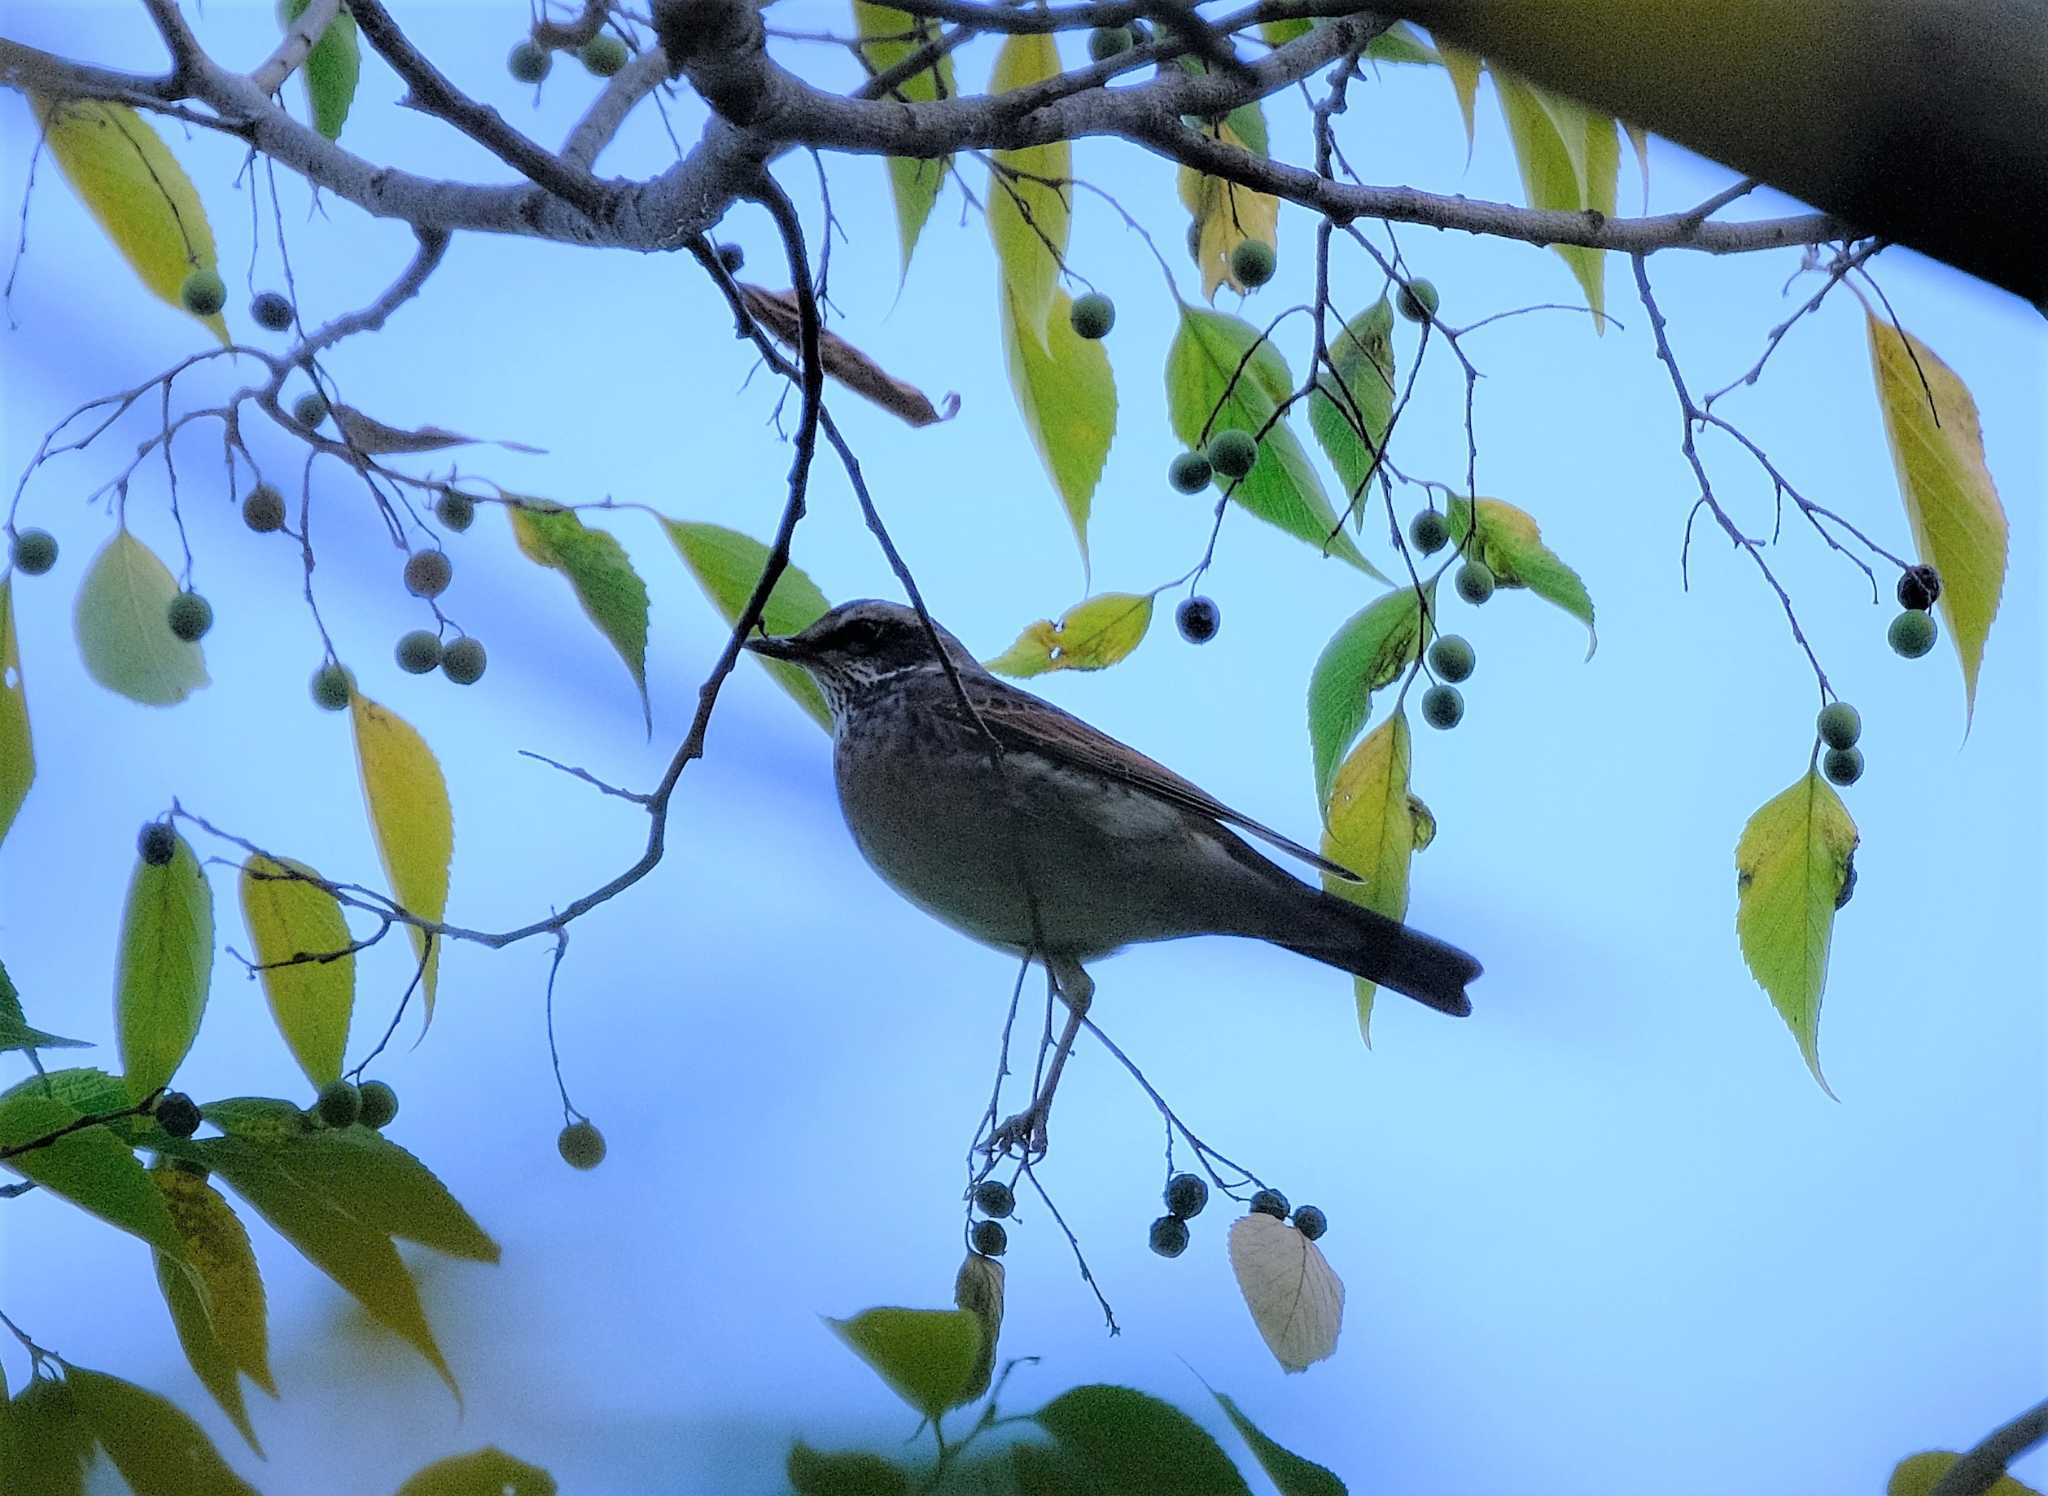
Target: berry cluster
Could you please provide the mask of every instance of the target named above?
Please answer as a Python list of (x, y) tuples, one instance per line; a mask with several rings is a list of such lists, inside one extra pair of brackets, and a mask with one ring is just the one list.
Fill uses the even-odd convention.
[(1170, 1176), (1162, 1194), (1167, 1213), (1154, 1220), (1149, 1229), (1149, 1243), (1154, 1253), (1169, 1258), (1179, 1257), (1189, 1244), (1188, 1221), (1200, 1214), (1207, 1204), (1209, 1191), (1206, 1181), (1197, 1174), (1182, 1172)]
[(1917, 565), (1902, 571), (1895, 593), (1902, 609), (1889, 625), (1887, 638), (1891, 648), (1903, 658), (1920, 658), (1931, 650), (1939, 634), (1930, 610), (1941, 594), (1941, 579), (1935, 568), (1927, 565)]
[(394, 1119), (399, 1109), (398, 1097), (392, 1087), (381, 1081), (370, 1081), (357, 1085), (344, 1080), (336, 1080), (321, 1088), (310, 1114), (322, 1125), (337, 1130), (359, 1124), (379, 1130)]
[(974, 1222), (971, 1232), (971, 1242), (974, 1251), (986, 1257), (1000, 1257), (1007, 1249), (1007, 1230), (1000, 1222), (1013, 1214), (1016, 1202), (1013, 1189), (999, 1180), (985, 1178), (975, 1185), (972, 1193), (973, 1205), (988, 1218)]

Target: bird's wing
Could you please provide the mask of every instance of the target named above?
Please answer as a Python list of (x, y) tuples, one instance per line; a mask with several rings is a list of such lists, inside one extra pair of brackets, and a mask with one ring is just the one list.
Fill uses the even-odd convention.
[(1361, 881), (1356, 873), (1230, 807), (1170, 769), (1049, 702), (993, 678), (965, 678), (961, 681), (983, 722), (1007, 750), (1029, 751), (1100, 775), (1161, 800), (1244, 831), (1326, 873), (1352, 881)]

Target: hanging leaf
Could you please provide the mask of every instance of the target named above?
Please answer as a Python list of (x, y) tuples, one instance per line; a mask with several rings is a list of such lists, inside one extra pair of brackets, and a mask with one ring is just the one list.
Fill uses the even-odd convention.
[(230, 1469), (200, 1427), (167, 1399), (124, 1380), (65, 1363), (66, 1384), (81, 1417), (135, 1496), (190, 1496), (199, 1491), (211, 1496), (259, 1496)]
[(409, 430), (388, 425), (351, 406), (335, 402), (331, 408), (345, 441), (358, 451), (367, 455), (404, 455), (438, 451), (461, 445), (490, 444), (520, 453), (541, 454), (544, 449), (512, 440), (477, 438), (432, 425), (425, 425)]
[[(663, 519), (662, 523), (691, 572), (729, 626), (740, 617), (768, 562), (769, 548), (742, 533), (712, 524)], [(792, 564), (777, 578), (762, 614), (761, 625), (770, 636), (800, 632), (831, 607), (824, 595), (801, 569)], [(823, 729), (831, 732), (832, 716), (823, 694), (808, 674), (788, 662), (761, 660), (774, 678)]]
[[(361, 1224), (400, 1240), (411, 1241), (462, 1260), (497, 1263), (501, 1249), (419, 1158), (373, 1129), (355, 1125), (347, 1129), (299, 1130), (274, 1134), (276, 1157), (300, 1185), (316, 1192)], [(207, 1108), (207, 1115), (225, 1128), (218, 1106)], [(237, 1129), (236, 1136), (254, 1140), (251, 1132)], [(290, 1103), (272, 1103), (285, 1109)]]
[(1251, 1448), (1259, 1463), (1281, 1496), (1347, 1496), (1347, 1488), (1342, 1480), (1325, 1467), (1299, 1456), (1274, 1441), (1255, 1425), (1229, 1396), (1211, 1388), (1211, 1393), (1239, 1433)]
[[(1540, 88), (1493, 64), (1497, 92), (1530, 207), (1614, 216), (1619, 165), (1619, 139), (1614, 121), (1562, 96)], [(1595, 332), (1604, 332), (1604, 252), (1579, 246), (1559, 245), (1555, 247), (1580, 283), (1593, 312)]]
[(1058, 621), (1042, 620), (1027, 627), (1011, 647), (986, 665), (996, 673), (1022, 678), (1065, 669), (1091, 671), (1114, 665), (1130, 654), (1145, 637), (1152, 619), (1154, 598), (1149, 594), (1108, 593), (1091, 597), (1069, 609)]
[(138, 859), (130, 882), (124, 911), (115, 999), (118, 1046), (129, 1095), (137, 1101), (167, 1084), (195, 1040), (208, 995), (213, 954), (213, 913), (211, 889), (188, 843), (175, 833), (172, 860), (158, 867)]
[(1790, 1028), (1816, 1081), (1832, 1097), (1817, 1058), (1817, 1032), (1835, 915), (1852, 885), (1854, 852), (1861, 838), (1838, 793), (1813, 769), (1753, 814), (1736, 848), (1738, 904), (1737, 933), (1745, 961)]
[[(1070, 143), (1063, 140), (1017, 150), (993, 152), (987, 195), (987, 216), (1004, 281), (1015, 304), (1015, 320), (1020, 328), (1030, 330), (1044, 343), (1068, 241), (1071, 213), (1067, 183), (1072, 176)], [(988, 91), (992, 95), (1016, 90), (1058, 75), (1059, 63), (1055, 38), (1049, 34), (1020, 34), (1009, 37), (1000, 52)]]
[(1114, 377), (1103, 341), (1084, 339), (1073, 330), (1070, 318), (1072, 301), (1065, 291), (1054, 288), (1047, 323), (1041, 330), (1020, 326), (1021, 308), (1013, 293), (1004, 289), (1002, 326), (1005, 356), (1018, 408), (1049, 477), (1061, 496), (1086, 566), (1089, 558), (1087, 532), (1092, 503), (1115, 431), (1118, 405)]
[(912, 1486), (909, 1473), (880, 1456), (866, 1451), (819, 1451), (798, 1440), (793, 1444), (785, 1464), (785, 1475), (798, 1496), (911, 1496)]
[(29, 1026), (28, 1018), (21, 1008), (21, 994), (15, 987), (13, 979), (7, 975), (7, 963), (0, 960), (0, 1055), (11, 1049), (91, 1049), (91, 1043), (83, 1039), (66, 1039)]
[(0, 577), (0, 843), (4, 840), (27, 795), (36, 770), (11, 592), (12, 577)]
[[(959, 396), (949, 393), (941, 411), (920, 389), (889, 374), (868, 355), (827, 328), (820, 331), (820, 361), (826, 374), (915, 428), (950, 419), (959, 410)], [(750, 315), (791, 351), (802, 352), (801, 315), (796, 299), (790, 291), (770, 291), (745, 282), (737, 286)]]
[(1362, 492), (1380, 462), (1392, 416), (1396, 363), (1392, 340), (1392, 306), (1383, 294), (1376, 304), (1347, 324), (1331, 343), (1329, 352), (1335, 371), (1322, 370), (1309, 400), (1309, 425), (1343, 484), (1346, 508), (1357, 527), (1363, 516)]
[(1249, 1496), (1249, 1488), (1214, 1438), (1178, 1408), (1134, 1389), (1106, 1384), (1089, 1384), (1062, 1393), (1031, 1416), (1091, 1478), (1088, 1488), (1129, 1496)]
[(1307, 699), (1314, 774), (1319, 804), (1328, 806), (1331, 778), (1340, 759), (1369, 719), (1370, 693), (1391, 683), (1416, 662), (1421, 648), (1424, 601), (1434, 608), (1434, 579), (1420, 596), (1412, 586), (1389, 592), (1351, 617), (1329, 640), (1312, 671)]
[(209, 683), (200, 645), (182, 640), (171, 632), (167, 617), (170, 603), (179, 591), (175, 578), (159, 558), (124, 528), (103, 546), (84, 577), (74, 608), (74, 629), (87, 670), (101, 685), (140, 703), (155, 706), (174, 705)]
[[(1257, 437), (1295, 386), (1280, 352), (1251, 325), (1237, 318), (1201, 308), (1182, 306), (1181, 326), (1169, 351), (1166, 373), (1169, 414), (1176, 434), (1187, 447), (1201, 447), (1218, 431), (1239, 428)], [(1232, 497), (1251, 513), (1376, 577), (1387, 580), (1346, 535), (1313, 467), (1292, 431), (1280, 420), (1260, 437), (1257, 461), (1249, 474), (1235, 484)]]
[[(150, 124), (126, 105), (90, 100), (54, 100), (30, 95), (51, 155), (91, 215), (152, 292), (182, 311), (181, 291), (191, 272), (217, 270), (214, 239), (202, 203), (190, 179)], [(230, 340), (223, 318), (218, 313), (198, 318), (226, 345)]]
[(223, 1197), (203, 1177), (167, 1165), (150, 1171), (150, 1177), (164, 1197), (186, 1247), (184, 1264), (153, 1253), (157, 1280), (186, 1356), (198, 1377), (256, 1452), (262, 1452), (248, 1418), (237, 1373), (246, 1372), (264, 1391), (277, 1395), (268, 1367), (267, 1310), (263, 1286), (245, 1229)]
[(649, 623), (648, 594), (625, 549), (613, 534), (586, 528), (575, 513), (559, 506), (546, 506), (537, 501), (523, 500), (506, 506), (520, 550), (532, 561), (560, 572), (569, 581), (585, 613), (617, 650), (639, 690), (646, 727), (651, 736), (651, 710), (645, 680), (645, 656)]
[[(887, 71), (940, 37), (937, 22), (865, 0), (854, 0), (853, 6), (862, 60), (873, 76)], [(913, 252), (949, 171), (951, 156), (935, 159), (889, 158), (887, 162), (898, 225), (902, 279), (906, 278)], [(951, 53), (942, 53), (933, 64), (895, 86), (890, 97), (911, 103), (923, 103), (957, 96)]]
[(1961, 663), (1966, 691), (1966, 722), (1973, 717), (1976, 687), (1988, 634), (1999, 607), (2007, 568), (2008, 523), (1985, 460), (1977, 407), (1966, 385), (1929, 346), (1871, 312), (1867, 324), (1878, 395), (1901, 492), (1920, 560), (1937, 568), (1942, 582), (1938, 605)]
[(548, 1471), (515, 1458), (492, 1446), (472, 1453), (441, 1460), (420, 1470), (401, 1486), (396, 1496), (555, 1496), (558, 1486)]
[(186, 1270), (159, 1253), (151, 1253), (156, 1279), (181, 1347), (193, 1372), (254, 1453), (262, 1458), (263, 1450), (250, 1419), (238, 1374), (225, 1349), (214, 1336), (200, 1292)]
[[(1887, 1485), (1886, 1496), (1929, 1496), (1940, 1479), (1962, 1457), (1952, 1452), (1927, 1452), (1914, 1455), (1901, 1462), (1894, 1470)], [(2041, 1496), (2040, 1492), (2007, 1475), (2001, 1475), (1989, 1485), (1974, 1484), (1966, 1488), (1975, 1496)]]
[(1286, 1372), (1297, 1373), (1333, 1354), (1341, 1328), (1344, 1287), (1317, 1246), (1288, 1223), (1260, 1212), (1237, 1219), (1229, 1233), (1229, 1257), (1241, 1292), (1264, 1341)]
[[(301, 66), (310, 112), (316, 131), (331, 141), (339, 138), (355, 94), (361, 67), (356, 23), (345, 7), (338, 12), (316, 40)], [(286, 24), (296, 21), (311, 0), (286, 0), (281, 17)]]
[[(393, 895), (407, 912), (436, 923), (445, 916), (453, 838), (452, 817), (445, 780), (436, 758), (415, 729), (397, 715), (359, 692), (352, 692), (350, 701), (361, 787), (378, 850)], [(427, 1023), (432, 1023), (441, 943), (410, 924), (407, 931), (423, 964), (420, 983)]]
[[(1329, 793), (1321, 853), (1358, 874), (1359, 882), (1324, 874), (1323, 885), (1328, 892), (1398, 921), (1404, 917), (1409, 899), (1411, 858), (1434, 838), (1435, 822), (1428, 810), (1410, 791), (1411, 736), (1404, 712), (1398, 712), (1363, 740), (1335, 774)], [(1354, 977), (1355, 1002), (1361, 1036), (1370, 1048), (1370, 1021), (1376, 990), (1374, 982)]]
[(1475, 54), (1450, 46), (1440, 46), (1439, 51), (1456, 96), (1468, 143), (1468, 166), (1476, 139), (1475, 106), (1482, 59)]
[[(1587, 660), (1597, 648), (1594, 606), (1580, 576), (1544, 544), (1537, 522), (1525, 511), (1499, 500), (1483, 498), (1478, 501), (1478, 556), (1493, 573), (1498, 587), (1527, 589), (1578, 618), (1589, 629)], [(1472, 502), (1455, 496), (1448, 502), (1447, 517), (1452, 546), (1463, 550), (1472, 521)]]
[(973, 1370), (956, 1396), (959, 1403), (971, 1402), (987, 1391), (992, 1378), (1005, 1306), (1006, 1271), (1000, 1260), (970, 1251), (956, 1274), (955, 1293), (956, 1307), (975, 1316), (982, 1329), (982, 1348)]
[(826, 1325), (911, 1407), (930, 1420), (959, 1403), (975, 1375), (985, 1347), (981, 1318), (967, 1310), (919, 1310), (903, 1308), (874, 1308), (845, 1320), (826, 1318)]
[[(71, 1132), (45, 1145), (15, 1155), (0, 1164), (170, 1255), (182, 1258), (184, 1247), (165, 1204), (128, 1145), (106, 1127), (94, 1126)], [(0, 1149), (13, 1148), (49, 1137), (93, 1112), (83, 1112), (55, 1096), (34, 1094), (18, 1088), (0, 1099)]]
[[(1178, 192), (1192, 219), (1191, 254), (1202, 277), (1203, 295), (1211, 301), (1225, 283), (1241, 295), (1254, 291), (1237, 277), (1231, 258), (1238, 245), (1250, 239), (1278, 249), (1278, 199), (1222, 178), (1205, 175), (1183, 165), (1178, 174)], [(1267, 155), (1265, 123), (1256, 103), (1234, 113), (1219, 125), (1200, 127), (1222, 144), (1244, 150), (1264, 160)]]
[[(318, 874), (305, 864), (252, 854), (241, 869), (240, 900), (272, 1018), (302, 1071), (317, 1089), (340, 1077), (355, 992), (355, 962), (348, 949), (352, 941), (338, 900), (311, 881)], [(332, 959), (294, 960), (303, 956), (328, 956)]]
[(66, 1384), (46, 1377), (33, 1377), (8, 1407), (6, 1424), (12, 1434), (13, 1465), (0, 1473), (12, 1477), (7, 1489), (42, 1496), (84, 1496), (86, 1470), (95, 1457), (95, 1438), (81, 1420)]

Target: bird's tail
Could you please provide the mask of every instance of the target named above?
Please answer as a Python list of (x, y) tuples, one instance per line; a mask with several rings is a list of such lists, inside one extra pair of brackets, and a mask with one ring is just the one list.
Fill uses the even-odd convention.
[(1311, 936), (1297, 930), (1273, 943), (1391, 989), (1453, 1016), (1468, 1016), (1472, 1008), (1465, 987), (1483, 971), (1476, 959), (1458, 948), (1349, 901), (1325, 893), (1318, 896), (1318, 910), (1324, 930)]

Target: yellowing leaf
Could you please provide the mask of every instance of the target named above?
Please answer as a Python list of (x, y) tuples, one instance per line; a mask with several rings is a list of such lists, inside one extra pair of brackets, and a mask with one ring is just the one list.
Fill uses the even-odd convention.
[(1116, 427), (1117, 399), (1114, 377), (1103, 340), (1082, 339), (1070, 325), (1071, 297), (1055, 287), (1045, 327), (1019, 326), (1024, 313), (1014, 293), (1005, 286), (1002, 325), (1005, 355), (1015, 398), (1039, 456), (1062, 499), (1086, 565), (1088, 558), (1087, 529), (1092, 502)]
[[(864, 62), (876, 75), (889, 70), (939, 36), (938, 23), (868, 0), (854, 0), (853, 8)], [(902, 275), (906, 276), (914, 249), (947, 175), (952, 159), (891, 158), (888, 167), (897, 218)], [(890, 96), (914, 104), (957, 96), (951, 53), (942, 53), (934, 64), (896, 85)]]
[[(767, 546), (737, 531), (707, 523), (662, 519), (663, 525), (691, 572), (729, 626), (740, 617), (765, 568), (770, 553)], [(792, 563), (779, 576), (762, 613), (762, 626), (770, 636), (800, 632), (829, 609), (829, 602), (808, 575)], [(832, 727), (832, 713), (821, 691), (807, 673), (789, 662), (760, 660), (780, 685), (829, 733)]]
[[(1396, 920), (1403, 919), (1409, 902), (1411, 858), (1434, 836), (1434, 820), (1410, 791), (1412, 740), (1404, 712), (1398, 712), (1364, 739), (1336, 772), (1329, 791), (1321, 850), (1323, 855), (1358, 874), (1359, 882), (1324, 874), (1323, 885), (1328, 892)], [(1370, 1046), (1370, 1022), (1376, 986), (1363, 978), (1353, 978), (1360, 1035)]]
[[(1004, 281), (1014, 299), (1016, 322), (1044, 343), (1057, 281), (1067, 247), (1070, 221), (1071, 144), (1061, 141), (1017, 150), (993, 152), (986, 211)], [(1050, 34), (1011, 35), (999, 53), (989, 90), (990, 95), (1017, 90), (1059, 74), (1056, 38)]]
[(1745, 961), (1790, 1028), (1815, 1079), (1832, 1096), (1817, 1061), (1817, 1032), (1835, 914), (1849, 887), (1859, 833), (1837, 793), (1816, 770), (1812, 770), (1756, 812), (1745, 827), (1736, 850), (1738, 902), (1737, 933)]
[(1455, 93), (1468, 140), (1468, 163), (1476, 139), (1475, 107), (1481, 64), (1481, 59), (1475, 54), (1453, 47), (1439, 44), (1438, 49)]
[[(1562, 96), (1540, 88), (1497, 66), (1492, 66), (1500, 103), (1524, 186), (1525, 201), (1533, 208), (1614, 215), (1619, 164), (1619, 139), (1614, 121)], [(1579, 282), (1595, 315), (1595, 332), (1604, 331), (1604, 252), (1577, 246), (1555, 245)]]
[(1907, 514), (1921, 560), (1936, 567), (1943, 583), (1938, 605), (1962, 666), (1966, 692), (1966, 720), (1973, 715), (1976, 687), (1988, 633), (2000, 603), (2007, 566), (2008, 523), (1985, 460), (1977, 407), (1966, 385), (1927, 345), (1872, 313), (1866, 319), (1879, 400)]
[(223, 1197), (200, 1176), (167, 1166), (152, 1170), (149, 1176), (163, 1196), (186, 1246), (184, 1264), (153, 1253), (158, 1283), (186, 1356), (202, 1383), (252, 1447), (261, 1450), (247, 1416), (238, 1373), (245, 1372), (265, 1390), (276, 1396), (268, 1365), (266, 1297), (246, 1231)]
[(1119, 662), (1141, 643), (1152, 619), (1154, 598), (1149, 594), (1108, 593), (1091, 597), (1069, 609), (1057, 622), (1042, 620), (1027, 627), (1011, 647), (986, 665), (993, 672), (1022, 678), (1064, 669), (1099, 670)]
[(826, 1318), (827, 1325), (911, 1407), (930, 1420), (958, 1403), (975, 1376), (984, 1348), (984, 1332), (980, 1316), (969, 1310), (919, 1310), (903, 1308), (873, 1308), (846, 1320)]
[(520, 550), (535, 563), (559, 571), (570, 583), (583, 610), (619, 653), (640, 692), (644, 718), (651, 733), (651, 713), (645, 681), (645, 653), (648, 634), (648, 592), (620, 541), (608, 532), (588, 529), (572, 510), (529, 503), (506, 505)]
[(211, 890), (189, 845), (177, 835), (171, 860), (158, 867), (137, 859), (125, 905), (115, 994), (117, 1039), (128, 1092), (136, 1101), (167, 1084), (195, 1040), (207, 998), (213, 954), (213, 915)]
[[(362, 791), (378, 849), (393, 895), (408, 912), (437, 923), (445, 916), (453, 836), (452, 817), (445, 780), (435, 757), (415, 729), (391, 711), (356, 691), (350, 702)], [(412, 925), (407, 929), (424, 963), (420, 982), (426, 1021), (431, 1022), (436, 995), (440, 943)]]
[(200, 1427), (168, 1400), (130, 1382), (66, 1363), (66, 1385), (81, 1418), (135, 1496), (187, 1496), (204, 1491), (209, 1496), (260, 1496), (229, 1468)]
[(1005, 1305), (1006, 1270), (999, 1260), (971, 1251), (966, 1256), (956, 1276), (955, 1291), (956, 1307), (975, 1316), (982, 1328), (982, 1350), (968, 1379), (956, 1395), (956, 1403), (972, 1402), (988, 1389), (992, 1377)]
[[(1421, 645), (1424, 595), (1411, 586), (1393, 590), (1357, 612), (1332, 636), (1313, 668), (1309, 685), (1308, 710), (1314, 772), (1319, 804), (1328, 805), (1331, 779), (1340, 758), (1370, 717), (1370, 693), (1392, 682), (1417, 660)], [(1433, 607), (1435, 582), (1427, 584), (1426, 596)]]
[[(1179, 193), (1192, 218), (1196, 230), (1191, 242), (1193, 257), (1202, 277), (1203, 294), (1211, 301), (1225, 283), (1241, 294), (1252, 291), (1237, 278), (1230, 259), (1237, 246), (1249, 238), (1278, 249), (1278, 199), (1221, 178), (1205, 175), (1184, 166), (1179, 171)], [(1256, 147), (1232, 128), (1235, 114), (1209, 132), (1219, 143), (1247, 151), (1262, 158), (1266, 155), (1262, 140)], [(1263, 117), (1257, 134), (1263, 136)]]
[[(337, 899), (305, 878), (318, 877), (314, 870), (298, 862), (280, 863), (253, 853), (243, 865), (240, 881), (241, 904), (273, 1020), (303, 1072), (317, 1089), (340, 1077), (355, 993), (355, 966), (349, 931)], [(303, 956), (320, 956), (332, 959), (294, 960)]]
[[(1594, 606), (1581, 578), (1544, 543), (1536, 520), (1525, 511), (1503, 501), (1485, 498), (1478, 500), (1478, 556), (1493, 573), (1498, 586), (1527, 589), (1583, 621), (1589, 632), (1588, 660), (1597, 648)], [(1453, 545), (1462, 549), (1472, 522), (1472, 502), (1455, 496), (1449, 501), (1447, 519)]]
[(1341, 1326), (1345, 1289), (1317, 1246), (1288, 1223), (1263, 1213), (1252, 1213), (1234, 1222), (1229, 1235), (1229, 1257), (1241, 1292), (1263, 1339), (1285, 1371), (1295, 1373), (1334, 1354)]
[(488, 1448), (438, 1461), (417, 1472), (400, 1487), (397, 1496), (555, 1496), (559, 1486), (546, 1470), (515, 1458), (492, 1446)]
[[(31, 96), (52, 157), (90, 213), (151, 291), (182, 311), (181, 290), (191, 271), (217, 269), (214, 239), (202, 203), (190, 179), (150, 124), (126, 105), (90, 100), (57, 101)], [(231, 340), (219, 313), (200, 318), (225, 344)]]
[(11, 595), (11, 577), (0, 577), (0, 842), (4, 839), (27, 795), (35, 773), (34, 754)]
[[(1886, 1489), (1886, 1496), (1928, 1496), (1942, 1476), (1956, 1463), (1960, 1456), (1949, 1452), (1925, 1452), (1908, 1457), (1894, 1469)], [(2003, 1474), (1988, 1486), (1972, 1485), (1969, 1489), (1984, 1496), (2042, 1496), (2037, 1490)]]
[(168, 627), (168, 608), (179, 589), (168, 567), (126, 529), (121, 529), (99, 552), (83, 580), (74, 608), (74, 629), (87, 670), (104, 687), (146, 705), (174, 705), (209, 682), (200, 645), (177, 638)]

